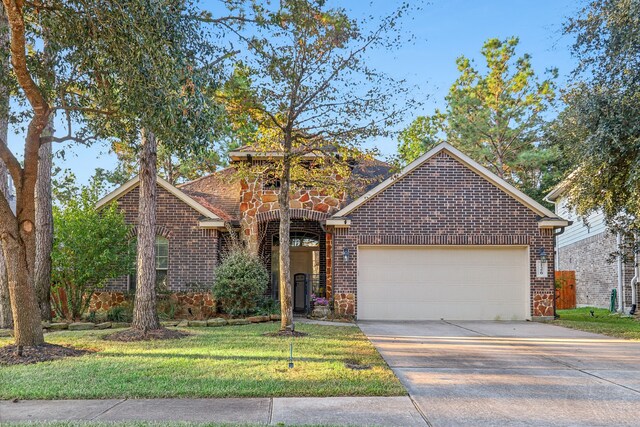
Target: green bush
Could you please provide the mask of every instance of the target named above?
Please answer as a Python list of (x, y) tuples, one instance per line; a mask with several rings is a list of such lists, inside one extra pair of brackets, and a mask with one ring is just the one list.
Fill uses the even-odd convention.
[(113, 322), (131, 322), (133, 317), (133, 305), (128, 302), (123, 304), (116, 306), (111, 307), (107, 312), (107, 320)]
[(280, 314), (280, 302), (275, 300), (270, 297), (263, 297), (257, 302), (257, 307), (255, 311), (257, 315), (267, 315)]
[(233, 316), (243, 315), (254, 311), (267, 288), (269, 281), (269, 274), (259, 258), (242, 249), (235, 249), (227, 254), (215, 271), (214, 277), (213, 294), (214, 298), (219, 301), (224, 311)]

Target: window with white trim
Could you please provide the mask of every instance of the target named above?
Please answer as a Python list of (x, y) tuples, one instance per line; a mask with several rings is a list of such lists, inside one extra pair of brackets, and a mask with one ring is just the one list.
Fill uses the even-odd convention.
[[(155, 254), (156, 276), (156, 287), (161, 287), (165, 288), (167, 286), (167, 282), (169, 259), (169, 252), (168, 254), (169, 243), (168, 239), (162, 236), (157, 236), (155, 240)], [(134, 292), (137, 286), (137, 260), (134, 256), (132, 270), (128, 277), (128, 288), (130, 292)]]

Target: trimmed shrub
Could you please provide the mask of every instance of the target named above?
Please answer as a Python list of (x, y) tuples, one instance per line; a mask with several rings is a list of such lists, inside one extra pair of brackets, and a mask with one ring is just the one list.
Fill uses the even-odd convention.
[(244, 315), (254, 311), (266, 291), (269, 281), (269, 274), (259, 258), (243, 249), (235, 249), (226, 255), (214, 273), (214, 283), (212, 291), (214, 298), (219, 301), (224, 311), (233, 316)]

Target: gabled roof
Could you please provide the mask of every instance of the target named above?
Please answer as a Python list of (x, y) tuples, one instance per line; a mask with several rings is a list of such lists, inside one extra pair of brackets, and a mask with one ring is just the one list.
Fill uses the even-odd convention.
[(542, 217), (548, 219), (564, 220), (538, 202), (514, 187), (452, 146), (446, 143), (441, 143), (408, 165), (400, 172), (392, 176), (375, 187), (334, 214), (332, 218), (339, 218), (347, 216), (369, 200), (412, 172), (424, 163), (441, 152), (445, 152), (500, 189)]
[(239, 208), (240, 204), (241, 187), (239, 179), (235, 178), (236, 169), (232, 167), (228, 167), (197, 179), (178, 185), (178, 189), (194, 199), (221, 217), (226, 220), (238, 219), (240, 216)]
[[(222, 220), (222, 218), (211, 210), (195, 200), (165, 180), (157, 176), (157, 184), (207, 218), (217, 220)], [(124, 184), (107, 195), (96, 203), (96, 208), (99, 209), (111, 202), (118, 199), (139, 185), (139, 176), (136, 176)]]
[(575, 177), (579, 169), (577, 169), (572, 172), (563, 180), (554, 187), (544, 198), (547, 201), (555, 203), (556, 200), (565, 193), (571, 183), (572, 178)]

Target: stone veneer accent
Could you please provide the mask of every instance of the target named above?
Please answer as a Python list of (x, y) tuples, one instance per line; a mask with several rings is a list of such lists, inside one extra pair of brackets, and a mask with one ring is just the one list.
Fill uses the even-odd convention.
[(178, 309), (174, 315), (178, 318), (193, 318), (204, 319), (212, 317), (217, 313), (216, 301), (210, 292), (180, 292), (170, 295), (169, 297), (177, 306)]
[[(161, 235), (167, 238), (169, 242), (169, 249), (167, 283), (170, 291), (191, 291), (195, 288), (208, 287), (213, 284), (213, 271), (218, 262), (219, 244), (219, 236), (217, 230), (199, 228), (200, 214), (188, 205), (158, 185), (157, 190), (157, 235)], [(119, 198), (116, 202), (125, 215), (125, 221), (133, 226), (137, 224), (138, 212), (139, 186), (130, 191)], [(109, 281), (105, 289), (109, 291), (115, 291), (124, 292), (128, 291), (128, 285), (127, 276)]]
[(533, 300), (533, 309), (532, 316), (537, 317), (554, 317), (554, 304), (555, 294), (535, 294)]
[[(214, 316), (217, 312), (215, 300), (210, 292), (177, 292), (167, 296), (168, 298), (158, 297), (159, 306), (162, 306), (166, 300), (172, 301), (176, 306), (176, 310), (175, 314), (176, 318), (208, 318)], [(122, 292), (115, 292), (101, 291), (93, 293), (89, 308), (89, 311), (102, 312), (106, 312), (113, 307), (121, 305), (131, 301), (131, 297)]]
[(356, 313), (355, 294), (351, 293), (339, 293), (334, 295), (334, 311), (338, 316), (349, 317), (353, 317)]
[(98, 312), (103, 311), (107, 311), (113, 307), (123, 304), (127, 299), (123, 292), (107, 292), (102, 291), (98, 292), (94, 292), (91, 299), (89, 307), (89, 311), (94, 311)]
[[(611, 291), (618, 286), (617, 262), (608, 262), (609, 258), (617, 249), (616, 236), (608, 232), (604, 232), (557, 249), (558, 271), (575, 271), (576, 277), (576, 301), (578, 306), (591, 306), (609, 308)], [(625, 263), (623, 270), (623, 281), (625, 288), (625, 303), (628, 309), (631, 303), (631, 280), (634, 274), (632, 261)]]
[[(247, 242), (249, 247), (253, 248), (257, 253), (258, 249), (259, 223), (279, 219), (279, 217), (267, 214), (278, 212), (279, 208), (278, 197), (279, 189), (264, 188), (260, 179), (249, 183), (244, 179), (241, 183), (240, 206), (241, 218), (240, 223), (243, 237)], [(327, 217), (338, 210), (341, 201), (325, 192), (313, 189), (305, 189), (291, 193), (290, 208), (297, 212), (292, 212), (292, 218), (321, 220)]]
[[(333, 239), (333, 254), (341, 254), (344, 248), (348, 248), (351, 256), (346, 264), (341, 256), (333, 256), (333, 290), (335, 297), (335, 307), (350, 315), (349, 295), (357, 296), (357, 248), (359, 244), (416, 245), (528, 245), (532, 255), (530, 261), (531, 314), (535, 317), (548, 312), (549, 297), (554, 295), (554, 267), (553, 263), (554, 243), (553, 231), (549, 229), (539, 230), (537, 214), (486, 180), (446, 153), (441, 152), (372, 198), (349, 215), (352, 221), (351, 228), (335, 228)], [(549, 278), (537, 278), (535, 261), (538, 248), (544, 248), (549, 257)], [(357, 314), (357, 304), (352, 304), (353, 314)]]

